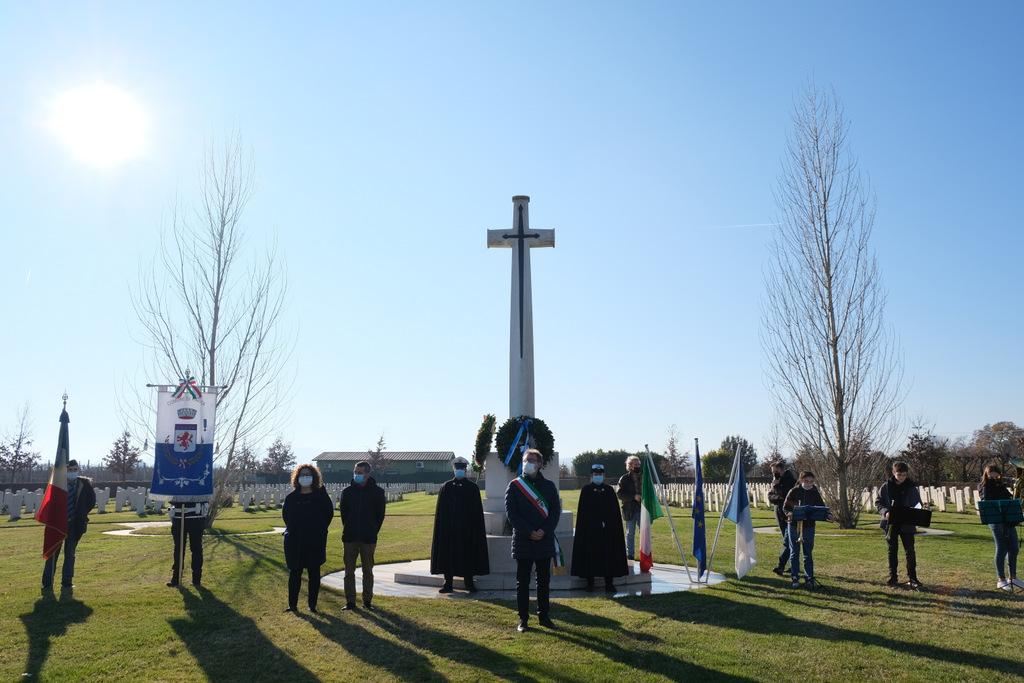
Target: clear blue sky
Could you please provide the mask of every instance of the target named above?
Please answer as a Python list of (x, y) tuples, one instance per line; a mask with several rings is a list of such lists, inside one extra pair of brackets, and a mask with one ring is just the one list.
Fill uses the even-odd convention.
[[(142, 360), (127, 290), (155, 251), (160, 225), (174, 196), (194, 197), (200, 159), (207, 140), (238, 128), (255, 154), (259, 186), (245, 218), (254, 250), (277, 237), (287, 259), (290, 281), (288, 320), (297, 330), (294, 403), (281, 432), (302, 454), (368, 448), (382, 431), (394, 450), (445, 449), (467, 455), (483, 412), (506, 418), (509, 252), (485, 249), (485, 229), (510, 225), (512, 194), (530, 194), (533, 227), (556, 228), (558, 248), (533, 254), (538, 412), (552, 427), (563, 455), (601, 447), (662, 448), (668, 425), (676, 423), (688, 448), (696, 435), (710, 449), (727, 433), (740, 433), (761, 446), (772, 419), (758, 335), (769, 227), (727, 227), (773, 222), (773, 193), (794, 95), (809, 78), (837, 88), (852, 123), (852, 143), (878, 194), (875, 246), (889, 293), (888, 316), (901, 340), (910, 388), (904, 409), (954, 436), (1003, 418), (1024, 422), (1020, 263), (1024, 251), (1023, 6), (1019, 3), (750, 3), (707, 8), (677, 3), (304, 3), (288, 9), (269, 3), (5, 3), (0, 11), (0, 237), (4, 324), (0, 347), (6, 390), (0, 398), (0, 428), (11, 427), (19, 404), (29, 401), (43, 458), (53, 457), (61, 392), (69, 390), (73, 456), (97, 462), (121, 427), (114, 393)], [(99, 79), (130, 91), (152, 117), (149, 152), (135, 161), (101, 172), (76, 162), (40, 123), (47, 102), (64, 90)]]

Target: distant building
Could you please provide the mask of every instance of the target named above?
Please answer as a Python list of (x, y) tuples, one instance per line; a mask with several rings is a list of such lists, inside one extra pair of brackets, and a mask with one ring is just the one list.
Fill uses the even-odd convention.
[[(417, 452), (385, 451), (382, 455), (385, 460), (385, 469), (381, 471), (375, 470), (372, 476), (379, 482), (394, 482), (437, 483), (446, 481), (452, 477), (451, 461), (455, 458), (455, 452)], [(349, 482), (355, 464), (362, 460), (371, 461), (371, 455), (365, 451), (355, 452), (323, 452), (313, 459), (327, 482)]]

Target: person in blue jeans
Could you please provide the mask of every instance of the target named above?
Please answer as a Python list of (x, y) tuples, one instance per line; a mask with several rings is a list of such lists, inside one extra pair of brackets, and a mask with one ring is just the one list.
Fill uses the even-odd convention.
[[(1024, 583), (1017, 579), (1017, 562), (1019, 551), (1019, 542), (1016, 524), (988, 524), (995, 542), (995, 563), (997, 574), (997, 589), (1011, 591), (1015, 588), (1024, 588)], [(995, 464), (989, 464), (985, 468), (979, 488), (980, 500), (1011, 500), (1011, 494), (1003, 482), (1001, 468)], [(1008, 563), (1009, 579), (1005, 576)]]
[(96, 504), (95, 492), (90, 479), (81, 476), (77, 460), (68, 460), (67, 471), (67, 507), (68, 519), (67, 534), (61, 547), (45, 561), (42, 579), (42, 587), (44, 591), (52, 591), (59, 556), (63, 552), (64, 558), (61, 571), (61, 587), (67, 590), (72, 590), (77, 546), (88, 525), (88, 514)]
[[(816, 522), (812, 521), (803, 521), (793, 522), (792, 511), (794, 507), (807, 505), (818, 506), (825, 506), (819, 489), (815, 484), (815, 475), (810, 471), (803, 471), (800, 475), (800, 482), (787, 493), (783, 507), (786, 511), (789, 525), (788, 534), (790, 541), (790, 552), (792, 587), (797, 589), (800, 584), (800, 555), (802, 549), (804, 556), (805, 587), (816, 588), (816, 581), (814, 577), (813, 552)], [(831, 514), (827, 519), (831, 522)]]
[(782, 547), (776, 567), (771, 570), (779, 576), (785, 576), (790, 554), (789, 523), (783, 506), (787, 495), (797, 483), (796, 478), (781, 459), (772, 463), (773, 482), (768, 495), (769, 501), (773, 507), (782, 536)]
[(628, 559), (633, 560), (635, 547), (635, 534), (640, 522), (642, 482), (640, 458), (634, 455), (628, 457), (626, 461), (626, 473), (619, 478), (617, 495), (621, 503), (623, 520), (626, 524), (626, 552)]

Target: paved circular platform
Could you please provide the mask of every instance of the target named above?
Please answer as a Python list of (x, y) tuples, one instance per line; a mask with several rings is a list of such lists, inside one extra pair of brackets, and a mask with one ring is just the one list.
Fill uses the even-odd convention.
[[(101, 532), (105, 535), (128, 537), (142, 537), (153, 536), (146, 534), (135, 534), (136, 531), (147, 528), (167, 528), (171, 526), (171, 521), (153, 521), (149, 522), (118, 522), (117, 525), (130, 528)], [(225, 535), (238, 536), (269, 535), (281, 534), (285, 531), (285, 527), (274, 527), (269, 531), (231, 533)]]
[[(429, 559), (406, 562), (376, 565), (374, 569), (374, 594), (401, 597), (494, 600), (511, 600), (515, 598), (515, 590), (481, 590), (472, 595), (460, 590), (450, 594), (439, 594), (436, 586), (402, 583), (395, 581), (396, 574), (429, 574)], [(551, 591), (552, 598), (621, 597), (655, 595), (703, 588), (709, 584), (691, 582), (682, 566), (655, 563), (650, 574), (650, 583), (620, 585), (615, 593), (604, 593), (598, 580), (598, 590), (592, 593), (576, 589)], [(335, 572), (322, 577), (322, 586), (340, 592), (344, 590), (344, 572)], [(726, 580), (722, 574), (712, 572), (709, 581), (711, 586)], [(356, 585), (361, 587), (361, 568), (356, 570)]]

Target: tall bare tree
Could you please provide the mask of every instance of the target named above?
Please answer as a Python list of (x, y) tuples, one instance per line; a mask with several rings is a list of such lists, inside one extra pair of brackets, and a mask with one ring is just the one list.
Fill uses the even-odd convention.
[[(260, 443), (278, 426), (288, 391), (283, 375), (291, 346), (289, 336), (280, 328), (285, 301), (286, 281), (284, 266), (273, 248), (251, 258), (242, 250), (246, 238), (242, 217), (253, 192), (254, 170), (251, 154), (245, 152), (238, 134), (220, 145), (210, 144), (200, 174), (199, 198), (193, 207), (176, 204), (163, 233), (157, 261), (141, 276), (139, 285), (132, 293), (143, 342), (150, 351), (146, 372), (154, 380), (169, 383), (193, 370), (201, 384), (222, 387), (217, 395), (216, 464), (219, 468), (209, 520), (213, 524), (225, 489), (232, 484), (238, 472), (242, 443)], [(151, 396), (145, 395), (128, 407), (152, 439)]]
[(810, 84), (797, 101), (776, 196), (779, 215), (770, 264), (765, 276), (766, 296), (762, 341), (767, 361), (767, 371), (781, 420), (794, 448), (811, 456), (823, 485), (823, 492), (838, 522), (848, 529), (856, 524), (861, 508), (861, 489), (881, 473), (878, 450), (886, 450), (895, 434), (901, 400), (902, 367), (893, 335), (884, 318), (885, 294), (870, 240), (875, 217), (875, 200), (848, 146), (849, 126), (835, 92), (824, 93)]

